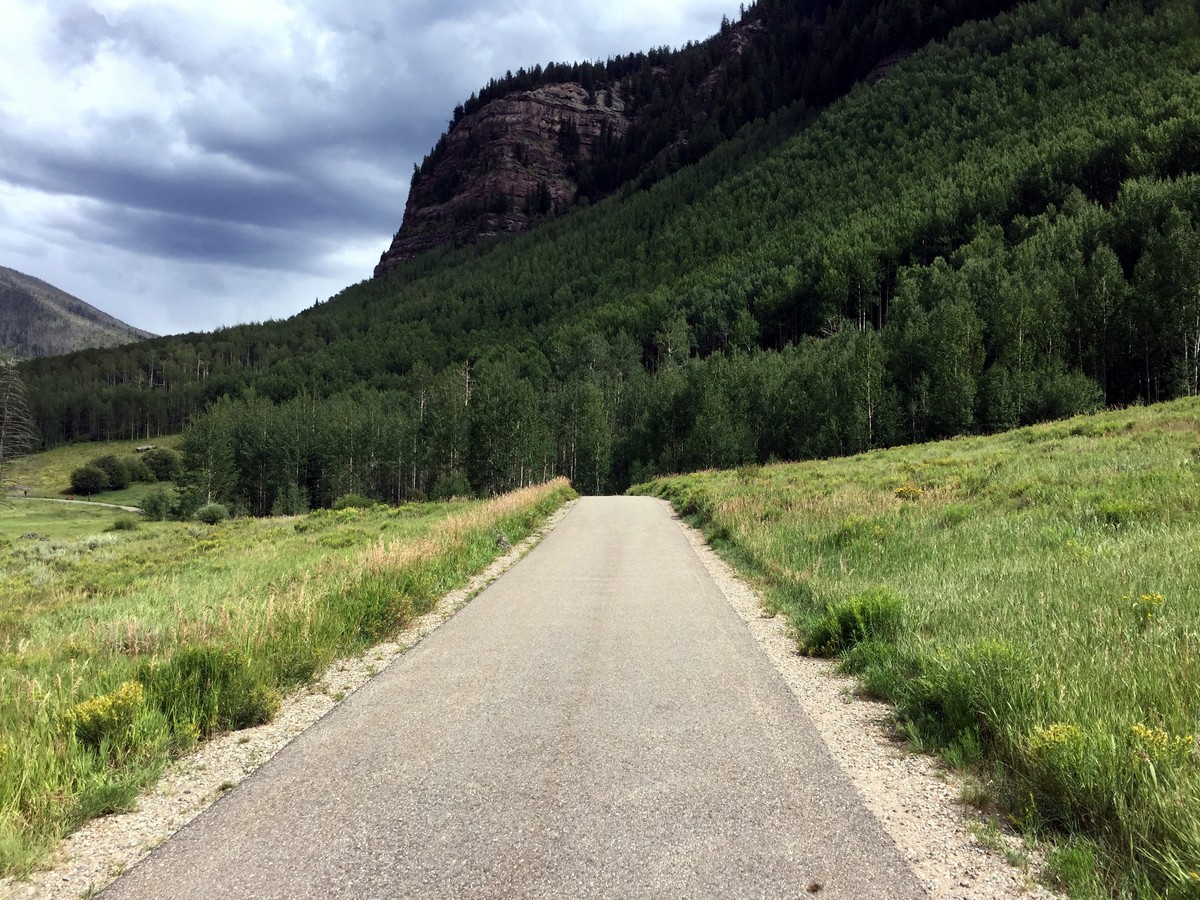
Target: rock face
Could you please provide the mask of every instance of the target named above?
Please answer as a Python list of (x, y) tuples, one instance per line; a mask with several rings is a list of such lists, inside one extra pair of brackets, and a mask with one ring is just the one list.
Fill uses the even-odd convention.
[(534, 217), (570, 204), (576, 197), (578, 165), (622, 138), (631, 123), (618, 88), (605, 87), (590, 93), (577, 83), (551, 84), (495, 100), (455, 123), (435, 153), (436, 161), (428, 172), (414, 177), (401, 228), (375, 270), (376, 276), (438, 246), (466, 244), (480, 237), (525, 231)]
[[(730, 64), (767, 39), (769, 28), (757, 19), (728, 26), (704, 44), (712, 49), (697, 72), (695, 59), (678, 69), (679, 57), (670, 57), (640, 73), (607, 80), (593, 76), (582, 84), (574, 81), (553, 82), (493, 99), (468, 115), (459, 108), (453, 124), (414, 176), (401, 227), (373, 272), (377, 276), (437, 247), (466, 244), (483, 237), (524, 232), (539, 217), (572, 205), (580, 191), (582, 182), (623, 152), (622, 138), (634, 127), (636, 142), (647, 157), (639, 161), (643, 173), (670, 169), (663, 160), (687, 147), (702, 121), (713, 127), (724, 95), (736, 87), (739, 76), (730, 74)], [(605, 186), (598, 186), (594, 178), (582, 193), (595, 199), (616, 189), (610, 167)], [(678, 105), (666, 118), (654, 112), (660, 86), (664, 96)], [(626, 167), (616, 178), (638, 177)], [(649, 133), (657, 133), (658, 141), (646, 141)]]

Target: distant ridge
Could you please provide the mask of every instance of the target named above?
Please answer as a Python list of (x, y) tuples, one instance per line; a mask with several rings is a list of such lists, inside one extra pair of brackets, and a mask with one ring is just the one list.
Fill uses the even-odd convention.
[(0, 267), (0, 348), (25, 358), (58, 355), (91, 348), (111, 347), (146, 339), (156, 336), (131, 326), (39, 279), (5, 267)]

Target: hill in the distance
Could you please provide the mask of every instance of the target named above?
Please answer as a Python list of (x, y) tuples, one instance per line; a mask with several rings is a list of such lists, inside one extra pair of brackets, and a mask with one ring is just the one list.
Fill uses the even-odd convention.
[(8, 268), (0, 267), (0, 350), (9, 351), (20, 357), (36, 357), (58, 355), (84, 349), (116, 346), (153, 337), (151, 333), (130, 326), (41, 280)]

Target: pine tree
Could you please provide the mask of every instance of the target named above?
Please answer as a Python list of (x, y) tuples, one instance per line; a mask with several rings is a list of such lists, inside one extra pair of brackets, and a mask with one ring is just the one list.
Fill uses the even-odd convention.
[(32, 451), (37, 443), (36, 433), (28, 407), (25, 386), (19, 374), (15, 360), (11, 358), (0, 358), (0, 489), (7, 483), (7, 473), (12, 462)]

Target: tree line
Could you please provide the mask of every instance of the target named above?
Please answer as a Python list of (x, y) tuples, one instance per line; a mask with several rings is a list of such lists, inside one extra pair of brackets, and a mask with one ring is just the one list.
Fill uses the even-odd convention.
[[(609, 199), (512, 240), (432, 253), (288, 320), (25, 363), (34, 417), (47, 444), (82, 438), (141, 437), (212, 425), (233, 454), (209, 493), (257, 512), (274, 510), (281, 492), (316, 506), (350, 490), (398, 500), (463, 488), (489, 493), (552, 473), (568, 474), (582, 490), (611, 490), (659, 472), (846, 453), (895, 443), (1012, 426), (1108, 404), (1168, 399), (1200, 388), (1200, 90), (1196, 8), (1183, 0), (1153, 4), (1041, 0), (987, 22), (973, 22), (896, 66), (879, 84), (859, 87), (816, 117), (798, 104), (747, 127), (702, 160), (649, 188)], [(251, 426), (257, 421), (311, 449), (278, 468)]]

